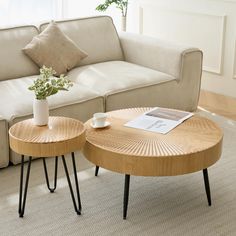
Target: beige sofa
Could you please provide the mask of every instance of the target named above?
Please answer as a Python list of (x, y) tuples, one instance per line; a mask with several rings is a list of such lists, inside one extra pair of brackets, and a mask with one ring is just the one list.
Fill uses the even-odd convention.
[[(49, 98), (50, 114), (72, 117), (84, 121), (90, 118), (94, 112), (107, 111), (122, 108), (146, 106), (158, 106), (181, 109), (191, 111), (195, 110), (198, 102), (202, 65), (202, 52), (198, 49), (186, 47), (139, 35), (124, 33), (118, 35), (111, 18), (106, 16), (77, 19), (57, 22), (62, 31), (72, 39), (82, 49), (89, 55), (81, 63), (79, 67), (72, 69), (67, 76), (74, 82), (74, 86), (67, 92), (62, 92)], [(6, 167), (10, 161), (16, 165), (19, 161), (18, 156), (9, 150), (8, 137), (8, 128), (15, 123), (32, 116), (32, 109), (33, 93), (27, 89), (39, 72), (39, 68), (22, 52), (22, 48), (30, 42), (34, 36), (40, 33), (48, 24), (43, 24), (38, 28), (31, 26), (24, 26), (0, 30), (0, 92), (1, 96), (0, 105), (0, 167)]]

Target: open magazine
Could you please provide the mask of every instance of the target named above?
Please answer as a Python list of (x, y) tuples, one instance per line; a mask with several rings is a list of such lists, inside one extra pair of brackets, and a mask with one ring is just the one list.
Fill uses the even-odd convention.
[(184, 121), (194, 115), (193, 114), (193, 113), (182, 111), (156, 107), (156, 108), (153, 109), (130, 121), (125, 124), (126, 127), (141, 129), (148, 131), (157, 132), (162, 134), (166, 134)]

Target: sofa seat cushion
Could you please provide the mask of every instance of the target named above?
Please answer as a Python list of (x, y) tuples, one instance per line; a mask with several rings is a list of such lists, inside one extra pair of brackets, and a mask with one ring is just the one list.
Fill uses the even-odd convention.
[(67, 77), (74, 82), (83, 85), (92, 89), (101, 95), (106, 95), (128, 90), (160, 83), (176, 79), (171, 76), (151, 69), (134, 64), (123, 61), (111, 61), (109, 62), (99, 63), (86, 66), (78, 67), (70, 71)]
[[(134, 64), (123, 61), (110, 61), (76, 68), (72, 70), (68, 73), (68, 78), (80, 85), (83, 85), (93, 90), (103, 96), (106, 96), (106, 109), (107, 111), (126, 107), (147, 105), (150, 106), (153, 104), (158, 104), (154, 99), (152, 102), (149, 96), (149, 86), (158, 86), (161, 84), (169, 82), (177, 83), (174, 77), (161, 72), (144, 67)], [(141, 89), (143, 92), (141, 98), (137, 93)], [(116, 98), (115, 100), (112, 98)]]
[[(37, 76), (26, 77), (17, 79), (4, 81), (0, 82), (0, 90), (1, 98), (0, 102), (1, 112), (2, 117), (10, 122), (10, 124), (20, 120), (16, 118), (24, 117), (32, 114), (34, 94), (33, 92), (28, 90), (28, 87), (32, 84), (33, 80), (37, 78)], [(95, 93), (90, 89), (78, 84), (74, 84), (69, 91), (61, 91), (55, 95), (48, 97), (48, 99), (50, 110), (54, 110), (63, 107), (82, 104), (87, 101), (92, 100), (95, 106), (99, 107), (99, 111), (103, 111), (103, 98)], [(60, 115), (69, 116), (71, 115), (67, 113), (69, 109), (68, 108), (66, 113), (62, 111)], [(92, 105), (90, 108), (88, 106), (87, 110), (92, 109)], [(80, 107), (78, 105), (77, 109), (79, 112)], [(81, 111), (81, 113), (86, 112), (88, 111)], [(90, 112), (95, 112), (95, 109), (92, 111)], [(55, 114), (52, 112), (53, 116)], [(73, 117), (73, 115), (70, 116)], [(79, 118), (80, 117), (74, 117)]]

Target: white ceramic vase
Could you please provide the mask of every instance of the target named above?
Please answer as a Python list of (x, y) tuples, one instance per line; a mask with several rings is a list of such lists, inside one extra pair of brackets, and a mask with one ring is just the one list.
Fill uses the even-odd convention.
[(39, 100), (35, 98), (33, 104), (33, 114), (34, 124), (38, 126), (43, 126), (48, 124), (49, 116), (49, 112), (48, 103), (47, 99), (41, 100)]
[(126, 16), (122, 16), (121, 19), (121, 30), (125, 32), (126, 30)]

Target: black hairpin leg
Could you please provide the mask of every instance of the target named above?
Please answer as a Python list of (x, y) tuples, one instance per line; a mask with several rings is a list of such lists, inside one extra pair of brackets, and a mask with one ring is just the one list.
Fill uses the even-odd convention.
[(32, 158), (30, 155), (29, 159), (28, 166), (27, 170), (26, 179), (24, 190), (23, 202), (22, 199), (23, 188), (24, 170), (24, 155), (22, 155), (21, 158), (21, 167), (20, 182), (19, 199), (19, 207), (18, 209), (19, 217), (23, 217), (24, 215), (25, 206), (26, 202), (27, 193), (29, 178), (30, 174), (31, 162)]
[(43, 162), (45, 175), (47, 186), (50, 192), (52, 193), (56, 190), (57, 182), (57, 176), (58, 162), (58, 158), (56, 155), (55, 160), (55, 164), (54, 179), (54, 187), (52, 188), (50, 187), (48, 175), (46, 162), (45, 158), (43, 158)]
[(80, 197), (79, 187), (77, 175), (76, 164), (75, 159), (74, 152), (71, 153), (72, 157), (73, 167), (74, 172), (75, 182), (77, 194), (77, 198), (79, 209), (80, 213), (82, 208)]
[(211, 198), (210, 187), (208, 175), (208, 171), (207, 168), (205, 169), (203, 169), (204, 182), (205, 186), (206, 196), (207, 194), (208, 205), (211, 206)]
[(82, 208), (80, 198), (79, 188), (77, 175), (76, 166), (74, 155), (73, 151), (72, 154), (72, 160), (74, 173), (76, 189), (78, 201), (78, 207), (74, 196), (74, 194), (72, 186), (70, 179), (68, 170), (65, 159), (64, 155), (62, 155), (62, 159), (66, 175), (70, 191), (74, 207), (76, 213), (79, 215), (81, 214), (81, 210)]
[(131, 175), (125, 175), (125, 179), (124, 192), (123, 208), (123, 219), (126, 219), (127, 213), (128, 204), (129, 194), (130, 177), (130, 176)]
[(97, 176), (99, 171), (99, 166), (96, 166), (95, 171), (95, 176)]

